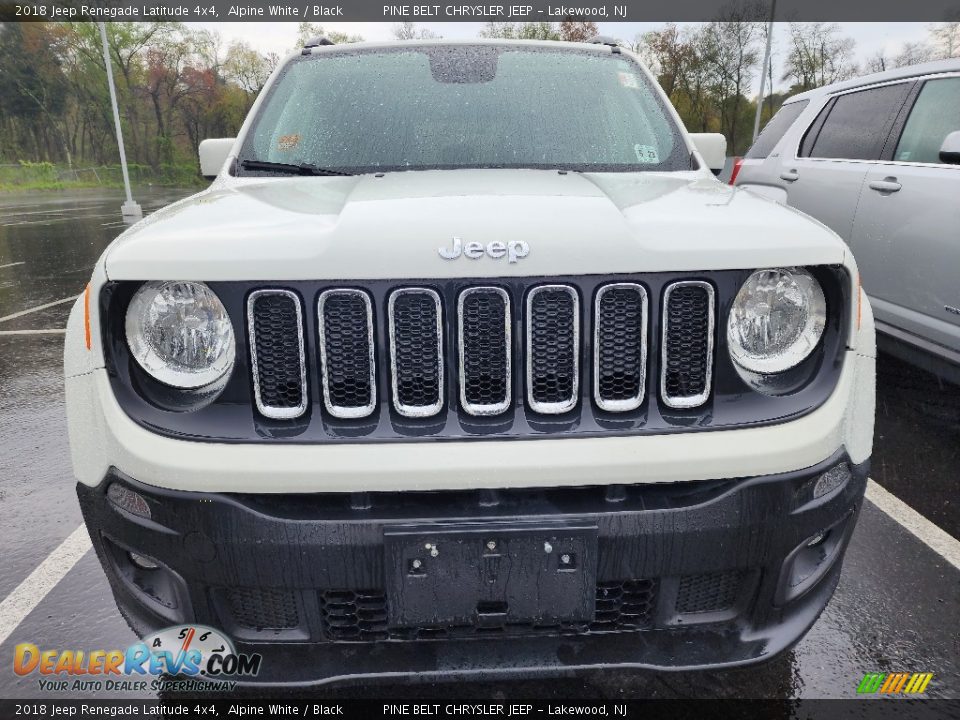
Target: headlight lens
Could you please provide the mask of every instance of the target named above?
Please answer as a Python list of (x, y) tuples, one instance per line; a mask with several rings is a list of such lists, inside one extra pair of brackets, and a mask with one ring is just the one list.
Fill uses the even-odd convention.
[(746, 370), (762, 374), (774, 374), (793, 368), (810, 355), (822, 336), (826, 321), (826, 304), (821, 286), (809, 272), (796, 268), (763, 269), (753, 273), (742, 286), (733, 303), (728, 320), (728, 341), (730, 354), (734, 362)]
[(141, 367), (154, 378), (164, 384), (183, 389), (193, 389), (207, 386), (227, 376), (232, 369), (235, 357), (235, 338), (231, 321), (221, 301), (205, 284), (194, 282), (148, 282), (137, 291), (128, 307), (125, 324), (128, 345), (133, 356)]

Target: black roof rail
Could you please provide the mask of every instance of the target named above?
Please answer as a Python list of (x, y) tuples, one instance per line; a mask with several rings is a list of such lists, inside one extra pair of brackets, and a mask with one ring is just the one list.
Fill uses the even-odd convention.
[(318, 36), (308, 40), (303, 47), (302, 52), (303, 55), (309, 55), (312, 48), (322, 46), (326, 46), (335, 45), (336, 43), (325, 36)]
[(598, 44), (610, 46), (613, 53), (620, 53), (620, 44), (617, 39), (609, 36), (597, 35), (585, 41), (589, 44)]

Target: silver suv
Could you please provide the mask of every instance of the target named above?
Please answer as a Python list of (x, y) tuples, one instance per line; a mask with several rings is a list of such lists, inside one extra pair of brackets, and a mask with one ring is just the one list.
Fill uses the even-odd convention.
[(864, 286), (874, 308), (880, 348), (960, 383), (960, 78), (960, 58), (893, 70), (823, 87), (790, 98), (768, 124), (736, 169), (731, 182), (808, 213), (833, 229), (847, 242), (857, 258)]

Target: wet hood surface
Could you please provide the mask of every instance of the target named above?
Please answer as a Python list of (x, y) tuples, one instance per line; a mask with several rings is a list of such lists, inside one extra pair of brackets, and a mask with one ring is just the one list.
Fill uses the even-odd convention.
[[(725, 269), (843, 262), (844, 246), (829, 230), (799, 213), (695, 173), (560, 173), (554, 170), (484, 170), (424, 171), (341, 177), (223, 179), (207, 190), (166, 208), (129, 229), (108, 250), (106, 272), (111, 279), (182, 279), (215, 280), (436, 277), (485, 277)], [(527, 243), (528, 255), (511, 263), (509, 257), (441, 258), (439, 247), (453, 248), (455, 237), (466, 243)]]

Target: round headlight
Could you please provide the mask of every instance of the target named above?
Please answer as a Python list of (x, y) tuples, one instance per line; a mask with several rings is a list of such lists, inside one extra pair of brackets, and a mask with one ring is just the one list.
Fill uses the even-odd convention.
[(749, 371), (762, 374), (776, 374), (795, 367), (811, 354), (822, 336), (826, 321), (826, 305), (822, 289), (816, 279), (807, 271), (795, 268), (763, 269), (753, 273), (745, 282), (735, 298), (728, 319), (728, 341), (730, 355), (736, 364)]
[(125, 326), (128, 345), (138, 364), (150, 375), (161, 383), (183, 389), (193, 389), (205, 387), (227, 376), (233, 367), (235, 356), (235, 339), (231, 321), (221, 301), (205, 284), (194, 282), (149, 282), (142, 286), (133, 297), (127, 310)]

